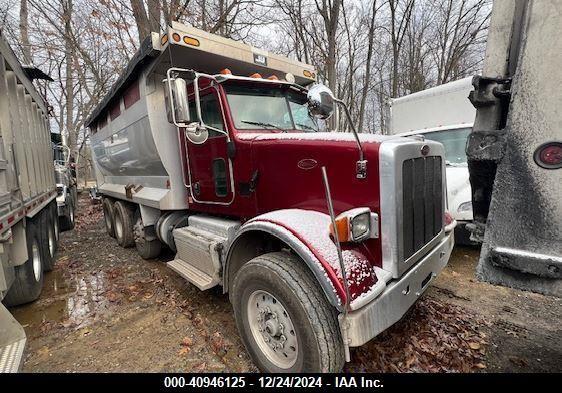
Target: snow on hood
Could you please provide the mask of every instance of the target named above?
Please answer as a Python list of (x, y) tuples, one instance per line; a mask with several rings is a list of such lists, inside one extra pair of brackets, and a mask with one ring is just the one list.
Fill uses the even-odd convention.
[[(238, 133), (237, 138), (241, 140), (293, 140), (324, 141), (332, 141), (355, 142), (355, 138), (353, 134), (348, 132), (288, 132), (286, 133), (270, 132), (263, 133), (245, 132), (243, 133)], [(360, 141), (366, 143), (380, 143), (388, 140), (400, 138), (396, 136), (392, 136), (376, 134), (359, 134)]]

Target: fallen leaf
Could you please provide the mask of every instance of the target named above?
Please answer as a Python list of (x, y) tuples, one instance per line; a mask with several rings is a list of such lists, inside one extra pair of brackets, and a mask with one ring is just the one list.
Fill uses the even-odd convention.
[(479, 343), (475, 342), (470, 342), (469, 345), (470, 348), (474, 350), (479, 350), (481, 347)]

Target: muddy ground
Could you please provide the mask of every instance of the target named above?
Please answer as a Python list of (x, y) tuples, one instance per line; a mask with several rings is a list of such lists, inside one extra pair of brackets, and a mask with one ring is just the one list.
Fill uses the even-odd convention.
[[(44, 291), (37, 302), (11, 310), (27, 332), (28, 340), (23, 370), (28, 372), (193, 371), (224, 372), (256, 371), (238, 336), (228, 298), (218, 288), (204, 292), (187, 283), (166, 267), (165, 262), (173, 258), (170, 252), (153, 261), (143, 261), (133, 249), (122, 249), (104, 231), (99, 207), (91, 206), (87, 197), (80, 200), (76, 230), (62, 234), (55, 270), (46, 275)], [(562, 372), (562, 348), (560, 324), (562, 317), (562, 300), (478, 282), (473, 278), (479, 250), (459, 247), (455, 249), (449, 265), (417, 304), (393, 327), (361, 348), (352, 350), (352, 362), (346, 365), (345, 371), (469, 371)]]

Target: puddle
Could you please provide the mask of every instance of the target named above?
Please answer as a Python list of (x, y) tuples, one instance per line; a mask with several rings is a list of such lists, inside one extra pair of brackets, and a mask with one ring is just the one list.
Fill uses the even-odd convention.
[(112, 286), (106, 273), (102, 271), (89, 274), (79, 275), (75, 277), (66, 277), (61, 270), (56, 270), (45, 275), (44, 287), (40, 299), (34, 303), (15, 308), (11, 310), (16, 319), (23, 325), (28, 335), (33, 336), (41, 335), (46, 329), (61, 327), (78, 329), (89, 325), (108, 310), (111, 306), (111, 302), (106, 295)]

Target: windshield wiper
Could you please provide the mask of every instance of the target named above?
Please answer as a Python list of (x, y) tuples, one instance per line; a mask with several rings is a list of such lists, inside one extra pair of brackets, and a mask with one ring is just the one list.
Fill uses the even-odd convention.
[(247, 121), (243, 120), (240, 122), (247, 124), (259, 126), (264, 127), (274, 128), (278, 130), (283, 132), (287, 132), (288, 131), (275, 125), (270, 123), (261, 122)]
[(302, 128), (303, 128), (316, 132), (317, 130), (312, 127), (305, 124), (297, 123), (296, 124), (296, 125)]

